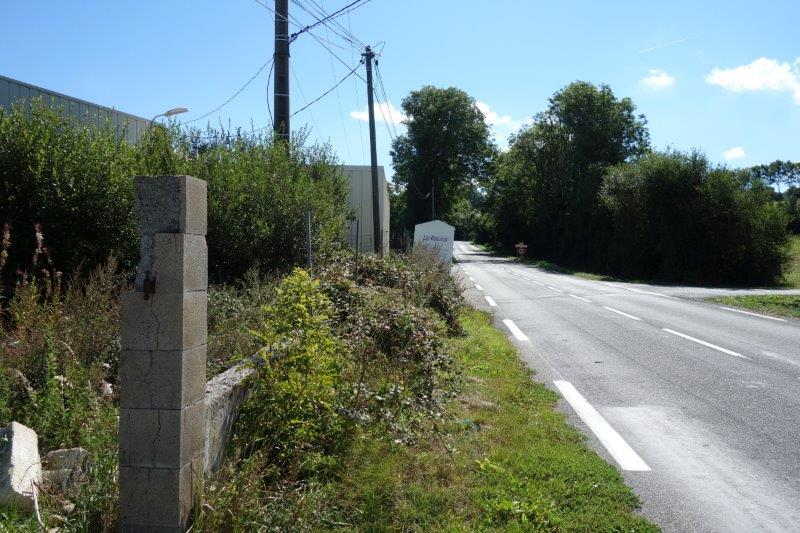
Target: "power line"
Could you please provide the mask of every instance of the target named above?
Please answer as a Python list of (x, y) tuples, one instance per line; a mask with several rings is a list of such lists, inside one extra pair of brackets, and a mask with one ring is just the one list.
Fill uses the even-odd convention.
[(303, 111), (323, 98), (339, 87), (341, 84), (353, 75), (363, 62), (362, 61), (352, 69), (332, 87), (316, 98), (292, 114), (293, 116)]
[(291, 36), (291, 41), (295, 39), (301, 34), (312, 29), (321, 24), (326, 24), (326, 22), (331, 21), (336, 17), (341, 14), (342, 14), (348, 9), (362, 2), (361, 6), (365, 3), (364, 0), (354, 0), (345, 6), (321, 19), (319, 19), (314, 23), (306, 26), (298, 31)]
[(261, 73), (269, 65), (273, 63), (273, 59), (271, 59), (263, 64), (240, 88), (221, 104), (210, 111), (196, 118), (181, 123), (181, 125), (191, 124), (214, 114), (227, 105), (242, 93)]
[[(329, 22), (334, 26), (354, 40), (358, 42), (360, 46), (355, 49), (360, 53), (364, 45), (364, 43), (353, 34), (351, 29), (349, 29), (349, 22), (348, 24), (348, 28), (345, 28), (338, 20), (332, 19)], [(323, 17), (327, 16), (324, 8), (315, 0), (309, 0), (313, 6), (315, 6), (318, 12), (321, 13)], [(342, 13), (341, 15), (347, 15), (372, 0), (364, 0), (362, 4), (357, 5)]]
[(270, 82), (272, 74), (274, 67), (274, 55), (273, 60), (271, 64), (270, 69), (268, 73), (266, 84), (266, 96), (267, 108), (269, 116), (269, 122), (271, 125), (275, 123), (274, 122), (271, 107), (269, 101), (270, 101), (269, 94), (270, 86)]
[[(308, 31), (308, 34), (321, 46), (338, 61), (344, 66), (349, 69), (351, 67), (342, 58), (330, 49), (314, 32)], [(265, 8), (274, 13), (274, 10), (259, 0), (253, 0), (258, 4)], [(289, 14), (289, 20), (293, 22), (296, 26), (300, 26), (293, 17)], [(357, 77), (363, 81), (366, 82), (366, 81), (360, 74), (356, 74)], [(303, 9), (307, 11), (304, 7)]]
[(318, 24), (324, 24), (326, 28), (332, 31), (337, 35), (355, 47), (359, 47), (364, 46), (362, 42), (353, 36), (337, 30), (329, 25), (324, 23), (322, 19), (308, 8), (304, 4), (297, 0), (291, 0), (291, 2), (304, 11), (316, 20)]
[[(391, 105), (391, 100), (387, 93), (378, 61), (375, 62), (375, 63), (379, 89), (383, 96), (385, 104)], [(385, 116), (384, 119), (387, 123), (387, 131), (388, 129), (393, 144), (398, 136), (393, 117), (389, 116), (392, 120), (391, 122), (387, 121)], [(390, 109), (386, 111), (391, 115), (391, 111)], [(383, 111), (381, 108), (381, 112), (383, 116)]]

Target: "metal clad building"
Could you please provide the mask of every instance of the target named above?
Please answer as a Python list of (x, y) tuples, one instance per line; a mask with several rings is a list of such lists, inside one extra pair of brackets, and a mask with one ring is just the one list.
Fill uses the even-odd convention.
[[(374, 237), (373, 220), (371, 166), (346, 165), (341, 167), (343, 173), (348, 179), (350, 188), (348, 200), (350, 208), (354, 211), (356, 220), (351, 222), (348, 233), (348, 243), (359, 251), (374, 252)], [(389, 247), (389, 227), (390, 207), (387, 183), (383, 166), (378, 166), (378, 173), (381, 189), (379, 196), (380, 212), (380, 227), (382, 228), (384, 253), (388, 253)]]
[(10, 108), (12, 104), (29, 102), (36, 98), (41, 98), (44, 104), (51, 108), (61, 110), (66, 114), (83, 122), (99, 126), (110, 124), (119, 132), (123, 133), (127, 142), (136, 143), (149, 126), (150, 121), (140, 117), (95, 104), (22, 82), (0, 75), (0, 107)]

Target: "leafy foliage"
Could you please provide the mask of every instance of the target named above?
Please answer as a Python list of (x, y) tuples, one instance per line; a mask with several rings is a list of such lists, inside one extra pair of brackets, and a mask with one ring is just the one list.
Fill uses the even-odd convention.
[(644, 117), (636, 114), (632, 101), (627, 98), (618, 99), (607, 85), (598, 87), (585, 82), (575, 82), (554, 94), (547, 110), (535, 116), (532, 125), (514, 137), (508, 152), (501, 157), (497, 177), (489, 186), (489, 203), (494, 221), (493, 241), (504, 248), (511, 248), (516, 242), (525, 241), (536, 256), (571, 266), (590, 266), (599, 263), (605, 243), (604, 237), (605, 221), (599, 207), (599, 194), (606, 168), (646, 152), (649, 148), (649, 137)]
[(319, 289), (319, 283), (302, 270), (296, 269), (277, 286), (275, 302), (265, 308), (265, 319), (262, 326), (252, 332), (263, 344), (249, 396), (242, 409), (242, 422), (237, 437), (242, 444), (241, 451), (246, 457), (257, 451), (264, 453), (270, 464), (298, 475), (316, 458), (329, 454), (346, 443), (347, 422), (341, 410), (344, 382), (341, 375), (345, 359), (344, 347), (334, 335), (329, 323), (332, 308), (329, 300)]
[(466, 196), (476, 183), (481, 181), (488, 175), (495, 150), (483, 115), (472, 98), (462, 90), (452, 87), (446, 89), (426, 86), (406, 97), (401, 104), (407, 117), (407, 133), (395, 140), (391, 153), (395, 170), (395, 182), (405, 187), (408, 198), (408, 227), (431, 219), (433, 210), (436, 218), (449, 219), (453, 206), (457, 200)]
[(9, 273), (26, 264), (37, 244), (33, 227), (38, 224), (47, 233), (49, 242), (59, 244), (49, 250), (53, 260), (65, 273), (93, 269), (113, 253), (125, 269), (135, 264), (138, 243), (134, 225), (133, 177), (139, 175), (189, 174), (207, 181), (209, 194), (208, 229), (210, 272), (213, 280), (226, 281), (241, 277), (251, 268), (286, 271), (302, 258), (305, 248), (305, 213), (310, 210), (313, 217), (315, 246), (322, 250), (341, 240), (348, 211), (346, 183), (335, 167), (335, 160), (327, 147), (305, 147), (301, 135), (287, 146), (267, 136), (218, 130), (182, 132), (176, 128), (151, 127), (137, 146), (127, 145), (111, 127), (101, 128), (85, 125), (39, 105), (32, 108), (0, 109), (0, 198), (0, 222), (10, 224), (15, 241), (5, 266)]
[(603, 186), (602, 201), (609, 211), (612, 222), (612, 230), (608, 253), (608, 269), (613, 273), (626, 276), (710, 283), (759, 284), (774, 282), (780, 276), (786, 241), (786, 217), (781, 208), (772, 201), (771, 190), (759, 180), (752, 180), (748, 175), (711, 167), (701, 154), (651, 153), (634, 162), (613, 167), (609, 170)]

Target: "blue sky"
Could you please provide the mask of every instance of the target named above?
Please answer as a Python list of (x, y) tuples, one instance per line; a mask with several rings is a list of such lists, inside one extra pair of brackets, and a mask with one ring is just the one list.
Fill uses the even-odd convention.
[[(800, 160), (800, 40), (797, 36), (800, 4), (797, 0), (745, 1), (665, 1), (407, 0), (373, 0), (339, 21), (359, 39), (382, 50), (380, 65), (390, 102), (384, 108), (390, 120), (398, 120), (401, 97), (426, 84), (460, 87), (481, 102), (500, 146), (528, 118), (545, 107), (551, 94), (574, 79), (609, 84), (618, 96), (630, 96), (647, 119), (656, 148), (702, 149), (714, 161), (737, 167), (783, 159)], [(192, 110), (179, 118), (191, 121), (225, 102), (272, 56), (273, 14), (253, 0), (135, 1), (27, 2), (12, 0), (4, 6), (0, 26), (0, 74), (146, 117), (179, 105)], [(342, 162), (368, 164), (365, 85), (352, 77), (330, 95), (293, 119), (293, 127), (308, 125), (314, 140), (331, 143)], [(308, 35), (302, 35), (292, 46), (292, 106), (297, 109), (329, 88), (349, 70)], [(268, 125), (266, 69), (240, 95), (216, 113), (199, 122), (256, 128)], [(357, 65), (360, 53), (334, 34), (322, 29), (317, 35), (336, 44), (330, 47), (347, 65)], [(391, 125), (377, 123), (379, 161), (391, 172), (389, 149)], [(329, 13), (347, 4), (348, 0), (317, 0)], [(290, 11), (301, 25), (313, 20), (293, 2)], [(397, 133), (404, 131), (401, 124), (392, 124)], [(297, 0), (309, 7), (312, 0)]]

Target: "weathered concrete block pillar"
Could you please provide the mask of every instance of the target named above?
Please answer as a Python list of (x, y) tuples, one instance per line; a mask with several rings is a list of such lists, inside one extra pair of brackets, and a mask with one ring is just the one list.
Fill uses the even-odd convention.
[(189, 176), (136, 177), (136, 205), (141, 237), (140, 257), (134, 291), (122, 297), (122, 355), (120, 367), (120, 506), (122, 531), (184, 531), (203, 474), (204, 426), (204, 390), (206, 381), (207, 303), (206, 182)]

